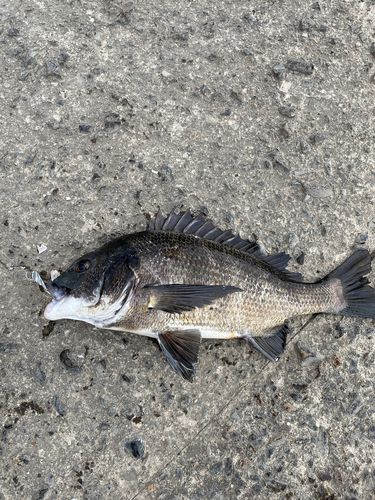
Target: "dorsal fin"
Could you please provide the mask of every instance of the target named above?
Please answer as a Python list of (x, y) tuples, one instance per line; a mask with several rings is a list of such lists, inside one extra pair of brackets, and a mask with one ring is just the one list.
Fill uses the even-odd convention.
[(172, 211), (168, 217), (164, 217), (160, 208), (155, 219), (150, 219), (147, 229), (151, 231), (168, 231), (189, 234), (216, 242), (246, 253), (266, 264), (268, 268), (276, 270), (276, 274), (282, 279), (288, 281), (299, 282), (303, 280), (302, 274), (288, 271), (286, 267), (291, 257), (287, 254), (283, 252), (269, 256), (264, 255), (257, 243), (242, 239), (239, 235), (234, 235), (230, 229), (224, 231), (217, 227), (209, 220), (205, 219), (201, 212), (194, 218), (188, 208), (182, 216), (176, 214)]

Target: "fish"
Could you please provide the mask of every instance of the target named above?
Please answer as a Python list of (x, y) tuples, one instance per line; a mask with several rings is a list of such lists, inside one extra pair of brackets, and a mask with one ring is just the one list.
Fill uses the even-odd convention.
[(243, 339), (269, 360), (277, 361), (286, 348), (287, 337), (290, 332), (288, 321), (292, 317), (321, 313), (368, 318), (375, 318), (375, 292), (366, 276), (371, 270), (372, 257), (367, 249), (357, 250), (328, 275), (313, 282), (304, 282), (302, 275), (286, 269), (291, 256), (283, 252), (269, 256), (263, 254), (257, 242), (243, 239), (229, 230), (222, 230), (200, 213), (193, 217), (189, 208), (182, 216), (172, 211), (166, 218), (159, 209), (155, 218), (150, 220), (146, 230), (117, 237), (99, 248), (80, 257), (46, 287), (53, 299), (44, 310), (45, 319), (52, 320), (69, 319), (83, 321), (100, 328), (134, 333), (155, 338), (174, 371), (190, 383), (195, 375), (201, 339)]

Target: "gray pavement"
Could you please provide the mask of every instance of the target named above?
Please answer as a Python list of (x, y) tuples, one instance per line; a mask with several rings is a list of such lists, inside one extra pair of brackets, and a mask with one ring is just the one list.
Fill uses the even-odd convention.
[(0, 7), (0, 376), (1, 382), (0, 499), (246, 500), (251, 499), (375, 499), (375, 321), (323, 316), (295, 319), (286, 352), (278, 364), (268, 362), (241, 341), (204, 341), (194, 384), (185, 383), (171, 369), (155, 342), (135, 335), (101, 331), (89, 325), (68, 320), (49, 323), (42, 315), (49, 298), (25, 274), (36, 269), (48, 281), (52, 270), (64, 268), (79, 255), (103, 243), (110, 235), (142, 230), (156, 210), (203, 210), (216, 224), (257, 240), (268, 254), (283, 250), (294, 256), (290, 268), (301, 271), (308, 280), (324, 276), (357, 247), (373, 248), (375, 229), (375, 1), (364, 0), (215, 2), (138, 1), (133, 5), (114, 1), (13, 0)]

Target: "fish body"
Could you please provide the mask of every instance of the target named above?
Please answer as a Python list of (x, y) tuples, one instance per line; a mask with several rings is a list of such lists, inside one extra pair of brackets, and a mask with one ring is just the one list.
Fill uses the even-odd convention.
[(172, 213), (167, 219), (159, 213), (147, 231), (123, 236), (82, 257), (47, 287), (55, 298), (45, 309), (45, 318), (52, 320), (67, 318), (85, 321), (101, 328), (132, 332), (157, 338), (173, 369), (186, 379), (191, 380), (195, 370), (201, 338), (244, 338), (269, 359), (275, 361), (284, 350), (286, 338), (289, 331), (286, 320), (291, 317), (321, 312), (354, 316), (375, 317), (375, 291), (363, 276), (370, 271), (371, 257), (367, 251), (358, 251), (329, 275), (315, 283), (304, 283), (301, 276), (285, 269), (290, 257), (283, 253), (268, 257), (263, 255), (256, 243), (243, 240), (229, 231), (222, 231), (200, 215), (194, 219), (188, 210), (182, 217)]

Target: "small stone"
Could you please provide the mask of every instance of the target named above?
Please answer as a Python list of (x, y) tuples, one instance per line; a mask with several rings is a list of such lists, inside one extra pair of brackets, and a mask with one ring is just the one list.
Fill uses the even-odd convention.
[(373, 426), (369, 428), (369, 439), (373, 441), (375, 444), (375, 426)]
[(202, 85), (202, 87), (200, 89), (203, 95), (205, 95), (207, 93), (208, 89), (209, 88), (205, 85)]
[(172, 74), (164, 70), (161, 73), (161, 74), (163, 78), (166, 83), (172, 83), (177, 81), (177, 78)]
[(228, 457), (225, 462), (225, 475), (229, 476), (233, 474), (233, 462), (231, 458), (229, 457)]
[(10, 354), (11, 355), (18, 354), (19, 350), (19, 344), (15, 343), (0, 343), (0, 353)]
[(313, 140), (316, 145), (320, 144), (325, 140), (325, 136), (323, 134), (319, 133), (317, 133), (313, 138)]
[(301, 140), (303, 141), (300, 141), (300, 145), (301, 153), (306, 154), (310, 149), (310, 148), (309, 144), (305, 141)]
[(62, 407), (61, 401), (58, 395), (55, 395), (54, 400), (54, 405), (56, 409), (59, 414), (59, 415), (64, 416), (66, 415), (66, 412)]
[(325, 168), (328, 175), (332, 175), (333, 173), (331, 162), (326, 162), (325, 164)]
[(286, 64), (286, 68), (290, 70), (291, 71), (309, 75), (313, 73), (313, 71), (314, 67), (312, 63), (294, 59), (290, 59)]
[(273, 479), (268, 479), (267, 481), (266, 479), (266, 484), (267, 488), (272, 490), (273, 492), (277, 493), (282, 491), (286, 489), (287, 488), (287, 484), (277, 481)]
[(174, 180), (174, 176), (173, 175), (172, 170), (168, 165), (164, 164), (161, 168), (161, 175), (162, 181), (166, 182), (170, 182)]
[(274, 163), (274, 168), (275, 168), (280, 172), (284, 174), (289, 174), (290, 172), (290, 168), (283, 162), (279, 160), (276, 160)]
[(104, 122), (105, 128), (107, 131), (114, 132), (120, 129), (121, 125), (121, 122), (117, 113), (111, 113), (105, 117)]
[(352, 374), (358, 373), (358, 360), (354, 359), (351, 359), (349, 368), (349, 372)]
[(175, 39), (183, 41), (187, 41), (189, 38), (189, 33), (187, 32), (178, 32), (180, 33), (175, 33), (173, 36)]
[(52, 485), (54, 482), (54, 477), (52, 473), (50, 473), (45, 476), (45, 483), (49, 485)]
[(373, 42), (370, 46), (370, 53), (375, 56), (375, 42)]
[(223, 469), (223, 464), (222, 462), (218, 462), (218, 463), (213, 464), (210, 469), (211, 474), (214, 475), (218, 475)]
[(32, 71), (28, 70), (22, 73), (21, 74), (18, 78), (18, 79), (22, 81), (26, 79), (31, 73), (31, 72)]
[(310, 366), (314, 364), (318, 364), (324, 359), (322, 355), (303, 342), (299, 341), (297, 344), (297, 348), (300, 355), (302, 359), (302, 366), (306, 367)]
[(307, 194), (312, 197), (317, 198), (325, 198), (331, 196), (333, 193), (332, 187), (329, 183), (323, 184), (322, 184), (315, 182), (311, 182), (309, 183), (305, 183), (304, 186), (305, 189)]
[(286, 106), (283, 106), (279, 108), (279, 110), (280, 114), (289, 118), (293, 118), (294, 117), (296, 113), (296, 109), (294, 106), (290, 105)]
[(46, 75), (49, 76), (54, 76), (61, 77), (60, 68), (59, 63), (56, 61), (46, 61), (45, 66), (46, 64)]
[(64, 368), (71, 373), (81, 373), (81, 369), (76, 365), (72, 362), (68, 355), (69, 351), (69, 349), (65, 349), (67, 350), (63, 350), (60, 354), (60, 360)]
[(350, 415), (354, 415), (358, 413), (361, 409), (364, 404), (364, 401), (362, 397), (358, 395), (347, 409), (347, 413)]
[(123, 373), (122, 378), (123, 380), (128, 383), (131, 383), (131, 379), (129, 377), (124, 374)]
[(282, 63), (278, 62), (272, 68), (273, 73), (276, 78), (281, 79), (285, 73), (285, 67)]
[(288, 123), (284, 123), (281, 128), (281, 132), (284, 138), (288, 139), (292, 137), (293, 133), (293, 131), (291, 127), (290, 127)]
[(127, 2), (121, 6), (121, 14), (126, 18), (128, 18), (132, 12), (134, 8), (134, 3), (132, 2)]
[(264, 165), (266, 169), (270, 169), (272, 168), (272, 164), (269, 160), (265, 160), (264, 163)]
[(136, 459), (140, 459), (143, 457), (145, 449), (143, 438), (139, 437), (135, 439), (124, 443), (124, 447), (128, 454), (134, 458)]
[(232, 419), (238, 421), (242, 420), (241, 419), (237, 413), (238, 412), (234, 412), (231, 416)]
[(300, 19), (299, 27), (301, 31), (309, 31), (314, 26), (314, 22), (312, 20), (304, 18), (306, 19)]
[(289, 246), (293, 248), (299, 243), (299, 238), (298, 236), (294, 234), (290, 234), (288, 238)]
[(188, 413), (187, 412), (191, 404), (191, 399), (189, 395), (185, 395), (181, 397), (180, 403), (180, 407), (184, 413)]
[(92, 126), (88, 125), (85, 125), (81, 124), (83, 125), (79, 125), (79, 131), (82, 133), (88, 133), (92, 131)]
[(34, 372), (34, 377), (37, 382), (41, 385), (44, 385), (46, 381), (46, 375), (42, 367), (42, 366), (41, 362), (38, 362), (35, 367)]
[(303, 265), (304, 264), (305, 254), (299, 247), (295, 247), (294, 252), (293, 250), (293, 255), (299, 265)]
[(12, 29), (9, 29), (7, 34), (9, 35), (7, 36), (20, 36), (21, 34), (19, 29), (15, 28), (11, 28)]
[(325, 481), (330, 481), (332, 478), (330, 474), (328, 473), (318, 473), (317, 475), (320, 480), (320, 481), (324, 482)]
[(364, 244), (368, 239), (368, 235), (367, 233), (365, 234), (361, 233), (356, 237), (355, 242), (359, 244)]
[(230, 116), (231, 114), (231, 109), (227, 109), (220, 113), (221, 115), (222, 116)]

